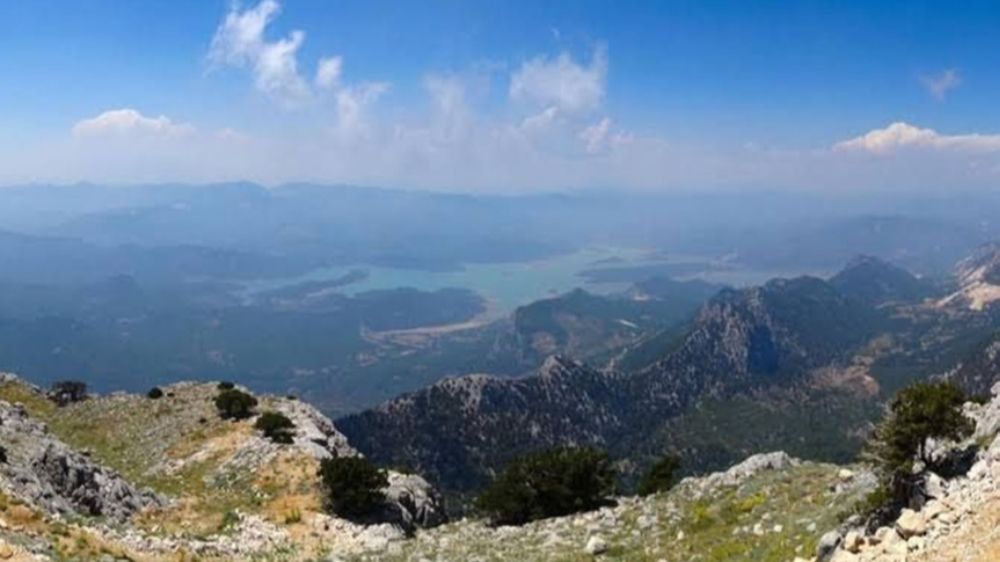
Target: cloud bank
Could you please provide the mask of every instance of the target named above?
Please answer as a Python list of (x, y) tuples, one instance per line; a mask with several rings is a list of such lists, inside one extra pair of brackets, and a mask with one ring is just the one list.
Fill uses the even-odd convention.
[[(230, 68), (247, 77), (247, 87), (274, 105), (272, 120), (293, 119), (302, 126), (256, 130), (253, 123), (230, 123), (225, 129), (194, 122), (182, 115), (160, 115), (147, 108), (94, 108), (94, 113), (68, 125), (63, 137), (7, 151), (0, 173), (0, 183), (32, 181), (137, 183), (141, 182), (249, 180), (267, 184), (302, 181), (461, 191), (516, 192), (589, 188), (657, 189), (934, 190), (950, 187), (994, 189), (1000, 179), (1000, 134), (943, 132), (899, 121), (844, 140), (821, 141), (823, 146), (786, 148), (698, 144), (623, 129), (608, 109), (608, 76), (613, 64), (610, 47), (600, 42), (576, 51), (558, 49), (496, 64), (463, 69), (429, 69), (421, 79), (424, 112), (398, 106), (388, 81), (348, 79), (348, 57), (326, 53), (306, 61), (302, 49), (307, 35), (298, 29), (276, 38), (271, 27), (282, 13), (277, 0), (264, 0), (253, 6), (231, 8), (220, 20), (205, 56), (214, 69)], [(927, 87), (943, 97), (961, 81), (945, 72)]]
[(878, 154), (887, 154), (905, 149), (926, 149), (940, 151), (956, 151), (987, 152), (1000, 151), (1000, 134), (963, 134), (953, 135), (941, 134), (932, 129), (917, 127), (904, 122), (895, 122), (882, 129), (876, 129), (857, 137), (837, 143), (834, 149), (844, 151), (863, 151)]

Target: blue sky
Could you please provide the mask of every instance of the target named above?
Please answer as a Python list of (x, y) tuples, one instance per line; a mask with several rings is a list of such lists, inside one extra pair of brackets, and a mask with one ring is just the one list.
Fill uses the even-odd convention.
[(252, 180), (270, 184), (299, 180), (472, 191), (515, 191), (587, 188), (660, 189), (777, 188), (806, 189), (990, 189), (1000, 177), (1000, 113), (994, 109), (1000, 93), (1000, 8), (987, 2), (554, 2), (218, 1), (19, 1), (0, 0), (0, 182), (53, 181), (115, 182)]

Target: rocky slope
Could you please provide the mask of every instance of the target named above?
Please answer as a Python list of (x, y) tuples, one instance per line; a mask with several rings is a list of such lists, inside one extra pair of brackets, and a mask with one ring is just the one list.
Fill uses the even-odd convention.
[[(879, 330), (884, 317), (872, 307), (839, 294), (830, 284), (817, 278), (775, 280), (761, 287), (742, 290), (724, 290), (702, 307), (688, 333), (659, 352), (660, 359), (632, 373), (599, 372), (566, 358), (552, 358), (534, 375), (514, 380), (475, 375), (448, 380), (362, 413), (337, 420), (337, 425), (362, 452), (385, 465), (409, 465), (451, 491), (474, 489), (515, 454), (559, 443), (593, 444), (609, 449), (616, 456), (623, 459), (643, 449), (665, 424), (703, 401), (743, 396), (777, 387), (789, 388), (804, 384), (814, 369), (850, 358), (853, 351), (865, 344)], [(723, 466), (740, 458), (723, 456), (717, 460)]]
[(992, 400), (983, 405), (966, 404), (966, 413), (977, 422), (974, 435), (966, 442), (955, 444), (938, 444), (938, 454), (952, 454), (972, 447), (978, 449), (967, 472), (949, 479), (932, 474), (927, 477), (923, 496), (916, 498), (911, 509), (905, 509), (894, 523), (871, 531), (861, 528), (843, 527), (824, 536), (821, 560), (836, 562), (916, 561), (937, 562), (990, 562), (1000, 559), (1000, 432), (1000, 384), (992, 388)]
[(85, 455), (75, 451), (49, 433), (44, 425), (30, 418), (23, 405), (14, 406), (0, 401), (0, 441), (3, 447), (3, 462), (0, 468), (0, 476), (12, 497), (36, 506), (51, 514), (78, 514), (124, 520), (141, 510), (164, 506), (166, 500), (147, 490), (138, 490), (117, 473), (97, 464)]
[(518, 453), (563, 443), (587, 443), (610, 447), (610, 435), (624, 431), (624, 395), (616, 399), (621, 388), (620, 374), (603, 373), (566, 358), (552, 357), (533, 376), (517, 379), (498, 378), (485, 375), (473, 375), (445, 380), (424, 390), (387, 403), (373, 410), (338, 420), (336, 425), (349, 436), (353, 444), (379, 463), (389, 465), (408, 465), (435, 481), (448, 482), (458, 491), (472, 491), (488, 482), (494, 472)]
[(1000, 242), (994, 242), (983, 245), (970, 256), (957, 264), (956, 271), (959, 289), (941, 301), (942, 305), (960, 304), (975, 310), (982, 310), (990, 306), (1000, 299)]
[(321, 458), (358, 454), (330, 421), (311, 406), (290, 398), (259, 396), (259, 410), (283, 411), (296, 425), (292, 444), (274, 444), (252, 428), (253, 420), (234, 422), (220, 419), (212, 401), (218, 391), (215, 384), (179, 383), (165, 388), (162, 399), (125, 394), (93, 397), (58, 408), (42, 391), (13, 376), (0, 376), (0, 443), (6, 454), (0, 466), (0, 560), (8, 550), (43, 559), (88, 560), (102, 558), (140, 560), (239, 560), (250, 559), (301, 560), (322, 557), (332, 549), (344, 555), (382, 549), (390, 541), (401, 540), (415, 528), (442, 523), (443, 511), (438, 494), (420, 476), (390, 471), (382, 524), (366, 526), (330, 516), (324, 507), (324, 493), (316, 476)]
[(977, 345), (973, 352), (967, 355), (960, 364), (947, 375), (954, 382), (973, 395), (984, 396), (988, 395), (993, 385), (1000, 381), (1000, 331)]
[[(226, 422), (209, 418), (214, 385), (184, 383), (165, 388), (166, 397), (156, 400), (127, 395), (96, 397), (58, 409), (37, 390), (15, 378), (5, 376), (0, 384), (1, 437), (9, 452), (8, 465), (35, 468), (33, 479), (47, 474), (46, 468), (25, 462), (32, 450), (57, 448), (94, 477), (95, 487), (83, 486), (89, 497), (102, 497), (104, 512), (121, 514), (117, 520), (93, 516), (89, 504), (32, 494), (18, 494), (25, 481), (0, 478), (0, 559), (23, 561), (60, 560), (177, 560), (482, 561), (757, 561), (762, 562), (993, 561), (1000, 551), (1000, 384), (987, 404), (966, 404), (966, 413), (976, 421), (976, 433), (965, 443), (935, 445), (939, 455), (978, 446), (969, 472), (951, 478), (929, 477), (926, 497), (892, 524), (866, 533), (852, 516), (856, 505), (875, 485), (874, 477), (863, 468), (798, 460), (782, 452), (754, 455), (722, 472), (686, 478), (668, 492), (643, 497), (623, 496), (600, 510), (537, 521), (521, 527), (491, 527), (472, 517), (404, 534), (403, 523), (362, 526), (324, 513), (314, 481), (316, 457), (354, 452), (335, 427), (307, 405), (288, 399), (261, 396), (262, 408), (284, 410), (298, 425), (292, 445), (277, 445), (256, 435), (247, 422)], [(419, 476), (392, 473), (387, 495), (417, 523), (438, 523), (437, 499)], [(142, 492), (131, 482), (148, 482), (158, 495)], [(105, 463), (120, 469), (119, 474), (100, 466)], [(18, 443), (27, 431), (31, 443)], [(72, 448), (89, 450), (84, 456)]]
[(873, 485), (870, 476), (831, 465), (798, 461), (781, 452), (754, 456), (722, 472), (685, 480), (669, 492), (646, 497), (621, 497), (615, 506), (581, 514), (538, 521), (521, 527), (489, 527), (475, 520), (463, 520), (417, 534), (415, 538), (377, 557), (361, 556), (363, 560), (413, 561), (423, 560), (472, 561), (544, 561), (625, 560), (679, 562), (693, 560), (716, 561), (727, 560), (790, 561), (797, 556), (811, 557), (824, 530), (837, 525), (850, 509)]

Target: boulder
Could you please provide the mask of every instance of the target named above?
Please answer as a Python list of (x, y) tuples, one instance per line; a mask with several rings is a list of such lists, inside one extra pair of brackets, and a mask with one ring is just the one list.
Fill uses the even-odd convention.
[(584, 548), (585, 552), (592, 555), (598, 555), (607, 552), (608, 546), (605, 540), (601, 536), (595, 535), (589, 538)]
[(842, 547), (846, 550), (852, 553), (859, 553), (865, 541), (859, 532), (852, 530), (845, 535), (843, 540)]
[(398, 525), (407, 532), (411, 532), (416, 528), (429, 528), (443, 523), (446, 519), (443, 503), (437, 491), (422, 477), (412, 474), (406, 474), (390, 471), (388, 475), (389, 485), (383, 490), (387, 501), (387, 520)]
[(900, 536), (905, 539), (909, 539), (911, 537), (925, 534), (927, 529), (925, 517), (920, 513), (909, 509), (903, 509), (899, 517), (896, 522), (895, 527)]
[(318, 459), (334, 457), (355, 456), (359, 453), (347, 443), (347, 439), (334, 425), (332, 421), (311, 405), (297, 400), (283, 399), (277, 404), (275, 409), (289, 418), (295, 426), (294, 435), (294, 444)]
[(947, 492), (947, 482), (942, 478), (933, 472), (929, 472), (924, 476), (923, 488), (925, 495), (929, 498), (943, 498)]
[(833, 555), (837, 550), (842, 541), (843, 537), (842, 533), (838, 530), (831, 530), (824, 534), (819, 540), (816, 550), (816, 557), (819, 562), (826, 562), (832, 559)]

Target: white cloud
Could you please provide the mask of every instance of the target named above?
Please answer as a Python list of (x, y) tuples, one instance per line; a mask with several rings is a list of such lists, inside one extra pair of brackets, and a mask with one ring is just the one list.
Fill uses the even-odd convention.
[(312, 84), (300, 73), (298, 57), (300, 49), (305, 40), (305, 32), (293, 30), (286, 38), (269, 42), (265, 37), (266, 30), (279, 14), (282, 6), (275, 0), (262, 0), (255, 7), (242, 10), (237, 6), (233, 7), (216, 30), (207, 58), (212, 63), (252, 69), (256, 89), (287, 107), (301, 108), (310, 105), (303, 102), (332, 101), (337, 118), (335, 129), (341, 137), (347, 138), (353, 135), (369, 135), (371, 128), (367, 121), (367, 108), (390, 88), (387, 82), (364, 82), (352, 85), (345, 84), (342, 79), (344, 62), (341, 56), (322, 57), (318, 60)]
[(537, 131), (542, 131), (548, 128), (556, 121), (559, 116), (559, 109), (554, 106), (550, 106), (537, 114), (531, 115), (525, 118), (521, 121), (520, 128), (524, 131), (528, 132)]
[(1000, 150), (1000, 135), (971, 133), (972, 134), (947, 135), (928, 128), (920, 128), (904, 122), (895, 122), (882, 129), (875, 129), (863, 135), (837, 143), (834, 148), (843, 151), (864, 151), (879, 154), (885, 154), (901, 149), (911, 148), (941, 150), (987, 152)]
[(332, 89), (339, 86), (343, 63), (342, 57), (337, 56), (320, 59), (317, 68), (315, 80), (317, 87), (324, 89)]
[(165, 136), (177, 136), (193, 132), (194, 128), (189, 124), (175, 123), (165, 116), (151, 117), (146, 117), (136, 110), (129, 108), (123, 108), (106, 111), (95, 117), (79, 121), (72, 128), (72, 135), (79, 137), (89, 137), (107, 135), (118, 135), (139, 134)]
[(238, 66), (254, 63), (264, 43), (263, 35), (266, 28), (280, 12), (280, 6), (275, 0), (262, 0), (256, 7), (240, 12), (235, 4), (215, 32), (210, 49), (209, 58), (215, 62)]
[(922, 76), (921, 81), (930, 95), (939, 100), (944, 100), (948, 93), (962, 84), (962, 79), (957, 69), (951, 68), (943, 71), (939, 74)]
[(612, 121), (609, 117), (605, 117), (597, 122), (584, 128), (578, 135), (580, 139), (584, 144), (585, 149), (588, 154), (598, 154), (606, 151), (626, 144), (634, 140), (634, 136), (623, 131), (612, 131)]
[(356, 86), (341, 88), (336, 93), (337, 132), (346, 138), (353, 135), (367, 135), (371, 131), (366, 118), (366, 109), (390, 88), (387, 83), (373, 82), (375, 83), (363, 83)]
[(576, 62), (568, 53), (563, 53), (553, 59), (545, 56), (539, 56), (525, 62), (511, 75), (509, 94), (513, 100), (531, 102), (543, 107), (556, 107), (561, 111), (572, 113), (592, 111), (600, 106), (605, 96), (605, 87), (608, 64), (606, 49), (602, 46), (595, 48), (588, 67)]
[(250, 67), (253, 74), (255, 87), (266, 95), (286, 105), (296, 105), (308, 99), (311, 93), (307, 83), (298, 70), (297, 54), (305, 39), (304, 32), (295, 30), (286, 38), (268, 42), (264, 36), (266, 30), (280, 12), (280, 4), (273, 0), (262, 0), (257, 6), (242, 11), (235, 5), (217, 28), (207, 57), (213, 64), (222, 64), (237, 67)]

